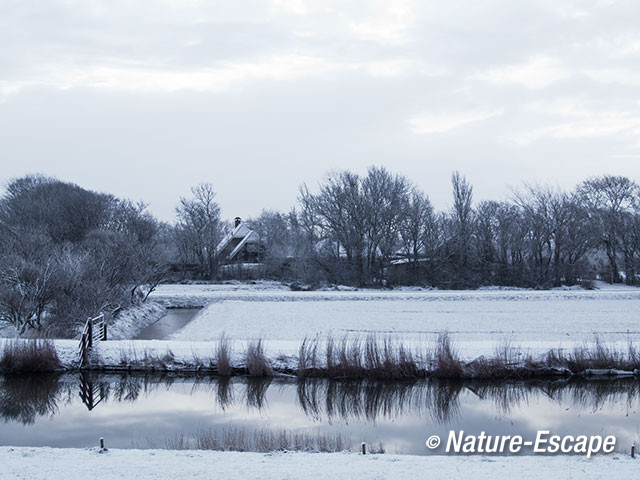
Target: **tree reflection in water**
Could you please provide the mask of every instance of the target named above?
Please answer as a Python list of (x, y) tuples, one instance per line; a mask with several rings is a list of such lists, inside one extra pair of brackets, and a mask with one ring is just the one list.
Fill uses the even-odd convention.
[(64, 384), (59, 381), (61, 375), (43, 374), (11, 375), (0, 376), (0, 415), (5, 422), (12, 421), (17, 421), (26, 425), (33, 424), (37, 417), (55, 415), (58, 411), (58, 404), (69, 396), (69, 392), (64, 388)]
[(100, 408), (100, 402), (132, 403), (161, 389), (169, 391), (177, 384), (189, 385), (191, 394), (203, 390), (211, 396), (212, 402), (223, 410), (238, 407), (254, 410), (268, 409), (268, 393), (273, 388), (286, 392), (293, 389), (296, 406), (303, 414), (317, 422), (351, 421), (356, 420), (372, 423), (382, 419), (395, 419), (408, 414), (431, 418), (436, 423), (447, 424), (460, 418), (462, 392), (469, 392), (481, 400), (491, 402), (499, 412), (508, 415), (511, 409), (526, 405), (533, 399), (541, 395), (560, 405), (575, 406), (595, 411), (607, 405), (626, 405), (630, 407), (640, 394), (640, 385), (633, 379), (603, 380), (567, 380), (506, 382), (422, 380), (408, 382), (361, 380), (292, 379), (233, 377), (183, 377), (171, 375), (90, 374), (76, 375), (12, 375), (0, 376), (0, 416), (5, 422), (16, 421), (26, 425), (33, 424), (38, 417), (57, 415), (60, 406), (81, 398), (87, 409)]

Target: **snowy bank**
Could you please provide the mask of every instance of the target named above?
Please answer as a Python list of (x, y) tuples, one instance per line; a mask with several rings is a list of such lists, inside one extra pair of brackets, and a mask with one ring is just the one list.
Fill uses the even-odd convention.
[(133, 306), (120, 312), (109, 327), (108, 336), (115, 340), (129, 339), (133, 338), (143, 329), (163, 317), (166, 313), (166, 309), (160, 304), (156, 302), (147, 302), (137, 306)]
[[(98, 342), (91, 351), (88, 360), (81, 368), (99, 371), (134, 371), (266, 376), (277, 375), (332, 378), (413, 379), (429, 377), (448, 378), (486, 379), (561, 377), (627, 377), (640, 375), (640, 351), (634, 345), (620, 344), (605, 345), (596, 343), (574, 350), (569, 349), (549, 350), (542, 345), (533, 350), (522, 347), (479, 345), (479, 350), (464, 350), (465, 356), (458, 355), (456, 346), (449, 341), (446, 335), (435, 338), (433, 342), (424, 344), (396, 343), (391, 339), (383, 337), (347, 337), (346, 341), (317, 339), (305, 342), (269, 342), (260, 346), (259, 359), (248, 354), (260, 343), (228, 340), (205, 342), (165, 341), (155, 340), (119, 340)], [(73, 371), (79, 368), (76, 340), (51, 340), (64, 369)], [(4, 347), (5, 340), (0, 339), (0, 352)], [(485, 353), (470, 356), (471, 351)]]
[(33, 480), (59, 478), (70, 480), (91, 478), (104, 479), (156, 479), (160, 478), (183, 479), (205, 479), (218, 478), (227, 480), (268, 479), (333, 479), (356, 478), (360, 480), (373, 479), (429, 478), (434, 479), (471, 478), (475, 480), (503, 478), (534, 479), (542, 478), (551, 479), (609, 479), (634, 478), (637, 474), (640, 460), (634, 460), (625, 455), (597, 456), (590, 459), (574, 456), (522, 456), (494, 457), (370, 455), (365, 456), (351, 453), (274, 453), (268, 454), (202, 451), (134, 450), (112, 450), (99, 454), (96, 449), (67, 449), (12, 447), (0, 447), (0, 463), (2, 467), (2, 478), (7, 480), (28, 479)]

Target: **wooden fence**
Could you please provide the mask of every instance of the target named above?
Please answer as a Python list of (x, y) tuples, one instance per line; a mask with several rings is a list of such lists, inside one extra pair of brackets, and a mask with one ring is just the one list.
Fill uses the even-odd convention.
[(87, 360), (88, 354), (93, 345), (100, 341), (104, 341), (107, 340), (107, 327), (104, 314), (97, 316), (97, 317), (88, 319), (83, 330), (80, 341), (78, 360), (81, 366), (83, 366)]

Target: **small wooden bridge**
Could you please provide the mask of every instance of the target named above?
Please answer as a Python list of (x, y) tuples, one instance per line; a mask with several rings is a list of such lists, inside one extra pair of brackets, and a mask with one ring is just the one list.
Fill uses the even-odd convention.
[(96, 317), (88, 319), (82, 333), (79, 346), (78, 361), (81, 368), (88, 362), (88, 355), (93, 346), (99, 342), (107, 340), (107, 327), (104, 314), (101, 314)]

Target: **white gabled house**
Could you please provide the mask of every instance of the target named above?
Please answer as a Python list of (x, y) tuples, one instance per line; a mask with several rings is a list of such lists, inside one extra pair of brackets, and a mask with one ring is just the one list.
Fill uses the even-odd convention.
[(263, 250), (259, 235), (245, 224), (243, 224), (240, 217), (235, 217), (235, 225), (232, 231), (227, 234), (218, 245), (216, 249), (216, 254), (221, 264), (244, 263), (258, 263), (262, 260)]

